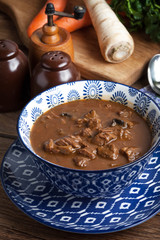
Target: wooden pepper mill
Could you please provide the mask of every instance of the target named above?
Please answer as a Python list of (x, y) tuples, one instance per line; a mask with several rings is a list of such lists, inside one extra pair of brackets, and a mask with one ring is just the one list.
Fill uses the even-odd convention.
[(35, 66), (40, 60), (41, 56), (45, 53), (51, 51), (61, 51), (65, 52), (70, 55), (72, 62), (74, 59), (74, 52), (72, 40), (71, 35), (68, 31), (63, 28), (59, 27), (55, 24), (53, 22), (53, 15), (55, 15), (69, 17), (77, 19), (77, 20), (83, 18), (83, 16), (85, 12), (85, 8), (79, 6), (75, 6), (74, 11), (74, 15), (67, 13), (55, 11), (54, 5), (52, 3), (48, 3), (46, 7), (46, 11), (45, 12), (48, 18), (48, 23), (46, 24), (41, 28), (35, 31), (32, 35), (30, 40), (29, 53), (29, 59), (31, 71), (32, 71)]

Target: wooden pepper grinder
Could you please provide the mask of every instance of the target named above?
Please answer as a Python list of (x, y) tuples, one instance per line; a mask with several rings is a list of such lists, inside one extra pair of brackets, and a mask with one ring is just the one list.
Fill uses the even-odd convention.
[(53, 22), (53, 15), (56, 14), (54, 15), (69, 17), (77, 19), (77, 20), (83, 18), (83, 16), (85, 12), (85, 8), (84, 8), (80, 6), (75, 6), (74, 11), (74, 15), (67, 13), (55, 11), (54, 5), (52, 3), (48, 3), (46, 7), (46, 11), (45, 12), (48, 18), (48, 23), (46, 24), (41, 28), (35, 31), (32, 35), (30, 40), (29, 53), (29, 59), (31, 71), (32, 71), (35, 66), (40, 60), (41, 56), (45, 53), (51, 51), (61, 51), (65, 52), (70, 55), (72, 62), (74, 59), (74, 53), (72, 40), (71, 35), (68, 31), (63, 28), (59, 27), (55, 24)]

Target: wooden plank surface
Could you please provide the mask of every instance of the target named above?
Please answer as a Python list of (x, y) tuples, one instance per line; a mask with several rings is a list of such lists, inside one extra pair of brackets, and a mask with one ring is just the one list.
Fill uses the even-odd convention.
[[(125, 61), (121, 63), (115, 64), (107, 63), (101, 55), (98, 43), (96, 34), (92, 26), (72, 33), (73, 42), (74, 44), (75, 58), (74, 62), (79, 69), (83, 78), (90, 79), (104, 79), (126, 84), (131, 85), (137, 81), (143, 74), (146, 70), (147, 63), (153, 55), (159, 52), (160, 44), (156, 44), (149, 41), (143, 34), (139, 33), (132, 34), (135, 42), (135, 49), (133, 54), (130, 58)], [(29, 1), (21, 0), (16, 0), (16, 5), (14, 0), (0, 0), (0, 9), (10, 16), (13, 20), (20, 38), (23, 44), (28, 47), (29, 43), (29, 39), (27, 36), (27, 28), (30, 22), (33, 18), (39, 11), (44, 4), (46, 0), (27, 0)], [(74, 4), (82, 3), (82, 0), (74, 1), (69, 0), (69, 3), (67, 7), (67, 11), (69, 11), (69, 6), (73, 7)]]
[(116, 64), (110, 63), (106, 63), (100, 53), (98, 44), (95, 32), (93, 28), (89, 27), (73, 33), (73, 41), (75, 48), (75, 61), (81, 72), (82, 76), (84, 76), (88, 79), (100, 79), (113, 81), (129, 85), (131, 85), (134, 83), (145, 73), (148, 62), (152, 56), (160, 51), (160, 45), (150, 42), (145, 38), (144, 34), (135, 34), (137, 33), (132, 34), (135, 42), (135, 50), (132, 56), (124, 62)]

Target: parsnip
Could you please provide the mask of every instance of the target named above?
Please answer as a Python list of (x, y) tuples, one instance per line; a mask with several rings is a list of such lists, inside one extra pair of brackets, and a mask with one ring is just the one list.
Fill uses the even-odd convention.
[(130, 57), (134, 50), (134, 43), (133, 39), (125, 27), (120, 21), (109, 5), (107, 4), (105, 0), (84, 0), (84, 2), (87, 8), (91, 18), (94, 27), (97, 34), (97, 36), (101, 52), (105, 60), (109, 62), (116, 63), (121, 62), (125, 60), (129, 57)]

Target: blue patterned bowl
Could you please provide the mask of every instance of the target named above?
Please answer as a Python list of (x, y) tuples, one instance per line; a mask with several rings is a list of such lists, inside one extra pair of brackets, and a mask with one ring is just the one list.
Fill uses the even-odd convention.
[[(25, 147), (30, 153), (38, 168), (47, 176), (50, 181), (55, 183), (61, 190), (78, 196), (79, 197), (98, 197), (113, 196), (121, 192), (123, 189), (132, 184), (135, 178), (144, 170), (145, 166), (152, 157), (153, 153), (160, 143), (160, 110), (154, 101), (148, 96), (134, 88), (117, 83), (97, 80), (87, 80), (83, 81), (79, 81), (61, 85), (52, 88), (38, 95), (27, 104), (22, 111), (19, 117), (17, 126), (19, 138)], [(75, 170), (56, 165), (47, 161), (35, 154), (30, 143), (30, 131), (34, 123), (39, 116), (51, 108), (66, 102), (73, 101), (79, 99), (88, 99), (93, 98), (118, 102), (133, 109), (143, 117), (148, 123), (151, 126), (153, 139), (152, 146), (149, 151), (140, 158), (133, 162), (113, 169), (89, 171), (83, 170)]]

